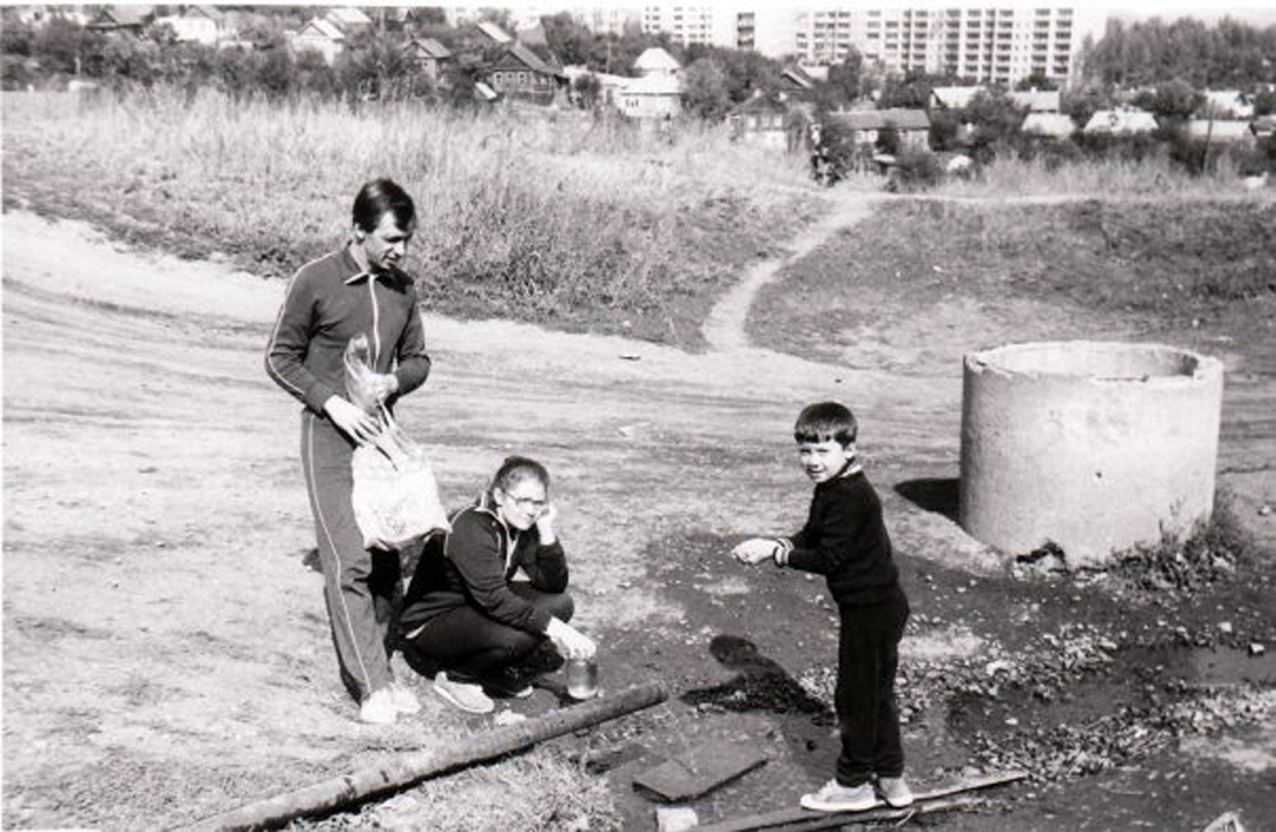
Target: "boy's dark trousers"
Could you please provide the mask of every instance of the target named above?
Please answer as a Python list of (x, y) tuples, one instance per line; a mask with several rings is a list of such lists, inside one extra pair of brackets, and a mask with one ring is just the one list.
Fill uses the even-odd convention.
[(842, 785), (852, 787), (865, 783), (875, 774), (881, 777), (901, 777), (904, 761), (894, 687), (898, 658), (898, 648), (909, 613), (908, 601), (899, 588), (888, 602), (864, 606), (840, 605), (839, 659), (835, 706), (839, 721), (842, 750), (837, 762), (836, 779)]

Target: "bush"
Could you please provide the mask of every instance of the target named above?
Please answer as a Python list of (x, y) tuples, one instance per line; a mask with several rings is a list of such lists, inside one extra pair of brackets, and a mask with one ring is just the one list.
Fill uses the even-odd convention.
[(944, 178), (944, 169), (937, 155), (927, 151), (911, 149), (905, 149), (898, 154), (891, 179), (898, 190), (906, 192), (915, 192), (927, 189), (941, 183)]

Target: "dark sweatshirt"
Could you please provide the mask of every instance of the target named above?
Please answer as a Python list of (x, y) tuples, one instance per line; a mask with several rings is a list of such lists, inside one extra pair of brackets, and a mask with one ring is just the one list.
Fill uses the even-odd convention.
[(548, 593), (564, 593), (568, 584), (568, 570), (563, 549), (559, 542), (542, 546), (536, 526), (526, 531), (509, 530), (496, 514), (488, 496), (484, 495), (477, 504), (462, 510), (452, 519), (452, 531), (446, 535), (437, 535), (427, 541), (405, 598), (401, 621), (404, 632), (409, 633), (448, 611), (467, 605), (508, 626), (537, 634), (545, 634), (551, 615), (510, 590), (509, 583), (521, 566), (535, 589)]
[(858, 606), (886, 602), (895, 597), (898, 590), (898, 570), (892, 559), (892, 546), (885, 526), (879, 497), (861, 469), (855, 465), (839, 476), (816, 485), (805, 526), (789, 540), (793, 547), (786, 562), (789, 567), (824, 575), (833, 598), (839, 605)]
[(335, 394), (345, 398), (344, 352), (349, 341), (359, 334), (367, 335), (376, 373), (394, 372), (399, 381), (398, 398), (423, 384), (430, 370), (430, 359), (426, 352), (417, 293), (411, 278), (402, 272), (370, 273), (360, 269), (348, 247), (303, 265), (290, 282), (266, 351), (265, 367), (272, 380), (321, 416), (325, 400)]

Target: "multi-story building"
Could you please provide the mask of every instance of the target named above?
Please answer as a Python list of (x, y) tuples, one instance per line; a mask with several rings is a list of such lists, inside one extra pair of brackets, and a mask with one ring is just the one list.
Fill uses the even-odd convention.
[(1102, 31), (1087, 17), (1085, 30), (1080, 19), (1086, 0), (948, 0), (892, 0), (801, 2), (786, 9), (764, 0), (702, 0), (698, 3), (648, 2), (642, 9), (642, 28), (648, 33), (665, 32), (682, 44), (703, 43), (757, 51), (775, 57), (795, 55), (807, 65), (825, 66), (841, 62), (852, 48), (888, 72), (921, 71), (948, 74), (981, 82), (1012, 84), (1033, 74), (1066, 83), (1085, 32)]
[(864, 7), (830, 6), (798, 12), (794, 48), (806, 62), (825, 65), (840, 62), (852, 47), (887, 71), (901, 72), (911, 70), (949, 74), (978, 81), (1011, 84), (1034, 73), (1060, 82), (1068, 80), (1073, 56), (1079, 44), (1078, 29), (1074, 26), (1075, 6), (1042, 4), (1034, 7), (1008, 1), (958, 2), (945, 5)]

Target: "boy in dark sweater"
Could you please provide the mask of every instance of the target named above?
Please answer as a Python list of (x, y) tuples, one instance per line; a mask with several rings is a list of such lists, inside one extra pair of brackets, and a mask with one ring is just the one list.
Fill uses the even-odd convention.
[(837, 402), (826, 402), (809, 405), (799, 413), (794, 432), (803, 469), (816, 486), (805, 526), (790, 538), (754, 538), (737, 545), (731, 554), (748, 565), (770, 560), (778, 566), (822, 574), (839, 609), (839, 645), (835, 705), (842, 745), (835, 778), (813, 793), (801, 796), (802, 807), (823, 811), (861, 811), (875, 806), (877, 793), (892, 807), (910, 806), (914, 798), (903, 776), (904, 763), (894, 688), (900, 642), (910, 607), (899, 582), (879, 498), (856, 458), (857, 423), (850, 410)]

